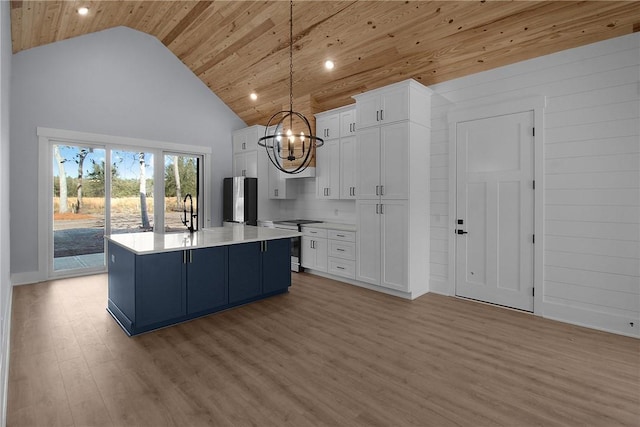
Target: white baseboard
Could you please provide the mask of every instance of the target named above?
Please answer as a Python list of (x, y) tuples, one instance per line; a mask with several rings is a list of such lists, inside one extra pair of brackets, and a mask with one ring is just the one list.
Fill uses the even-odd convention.
[(399, 291), (370, 284), (339, 276), (332, 275), (325, 272), (305, 268), (305, 272), (327, 278), (342, 282), (356, 286), (398, 297), (406, 299), (414, 299), (418, 296), (412, 296), (411, 293)]
[(449, 284), (449, 282), (445, 280), (431, 278), (429, 284), (429, 292), (449, 296), (453, 296), (454, 294), (453, 290)]
[(640, 338), (640, 318), (632, 319), (586, 309), (559, 304), (551, 302), (543, 302), (543, 312), (542, 317), (567, 323), (603, 331), (631, 337)]
[(47, 280), (46, 275), (40, 272), (37, 271), (33, 272), (29, 272), (17, 273), (11, 274), (11, 282), (13, 286), (20, 285), (32, 284), (42, 282)]

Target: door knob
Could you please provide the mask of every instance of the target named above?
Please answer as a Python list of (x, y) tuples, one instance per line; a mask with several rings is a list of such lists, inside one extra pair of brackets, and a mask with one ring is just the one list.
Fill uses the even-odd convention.
[(458, 229), (457, 231), (456, 229), (457, 234), (461, 235), (466, 234), (468, 234), (468, 232)]

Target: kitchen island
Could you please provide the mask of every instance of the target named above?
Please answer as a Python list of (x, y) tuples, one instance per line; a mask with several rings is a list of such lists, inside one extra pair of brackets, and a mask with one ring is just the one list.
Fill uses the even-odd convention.
[(131, 233), (106, 236), (108, 249), (108, 311), (128, 335), (134, 335), (181, 322), (285, 292), (291, 284), (290, 257), (290, 243), (292, 237), (301, 236), (300, 232), (240, 225), (231, 225), (222, 227), (208, 228), (192, 233)]

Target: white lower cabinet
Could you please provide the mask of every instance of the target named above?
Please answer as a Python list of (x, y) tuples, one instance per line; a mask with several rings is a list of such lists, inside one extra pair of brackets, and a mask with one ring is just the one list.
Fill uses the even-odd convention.
[(328, 268), (328, 253), (327, 230), (308, 227), (303, 227), (302, 230), (303, 235), (301, 239), (301, 263), (303, 267), (318, 271), (327, 272)]
[(408, 291), (408, 278), (407, 274), (408, 266), (408, 200), (357, 200), (358, 230), (356, 241), (357, 256), (356, 265), (356, 279), (365, 282), (376, 285), (403, 291)]

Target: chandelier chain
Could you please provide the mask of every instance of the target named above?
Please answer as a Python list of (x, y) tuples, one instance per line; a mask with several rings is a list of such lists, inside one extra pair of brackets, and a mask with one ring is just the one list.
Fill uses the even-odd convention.
[(289, 50), (290, 68), (290, 80), (289, 84), (290, 94), (290, 111), (293, 111), (293, 63), (292, 59), (293, 53), (293, 0), (291, 0), (290, 3), (290, 46)]

